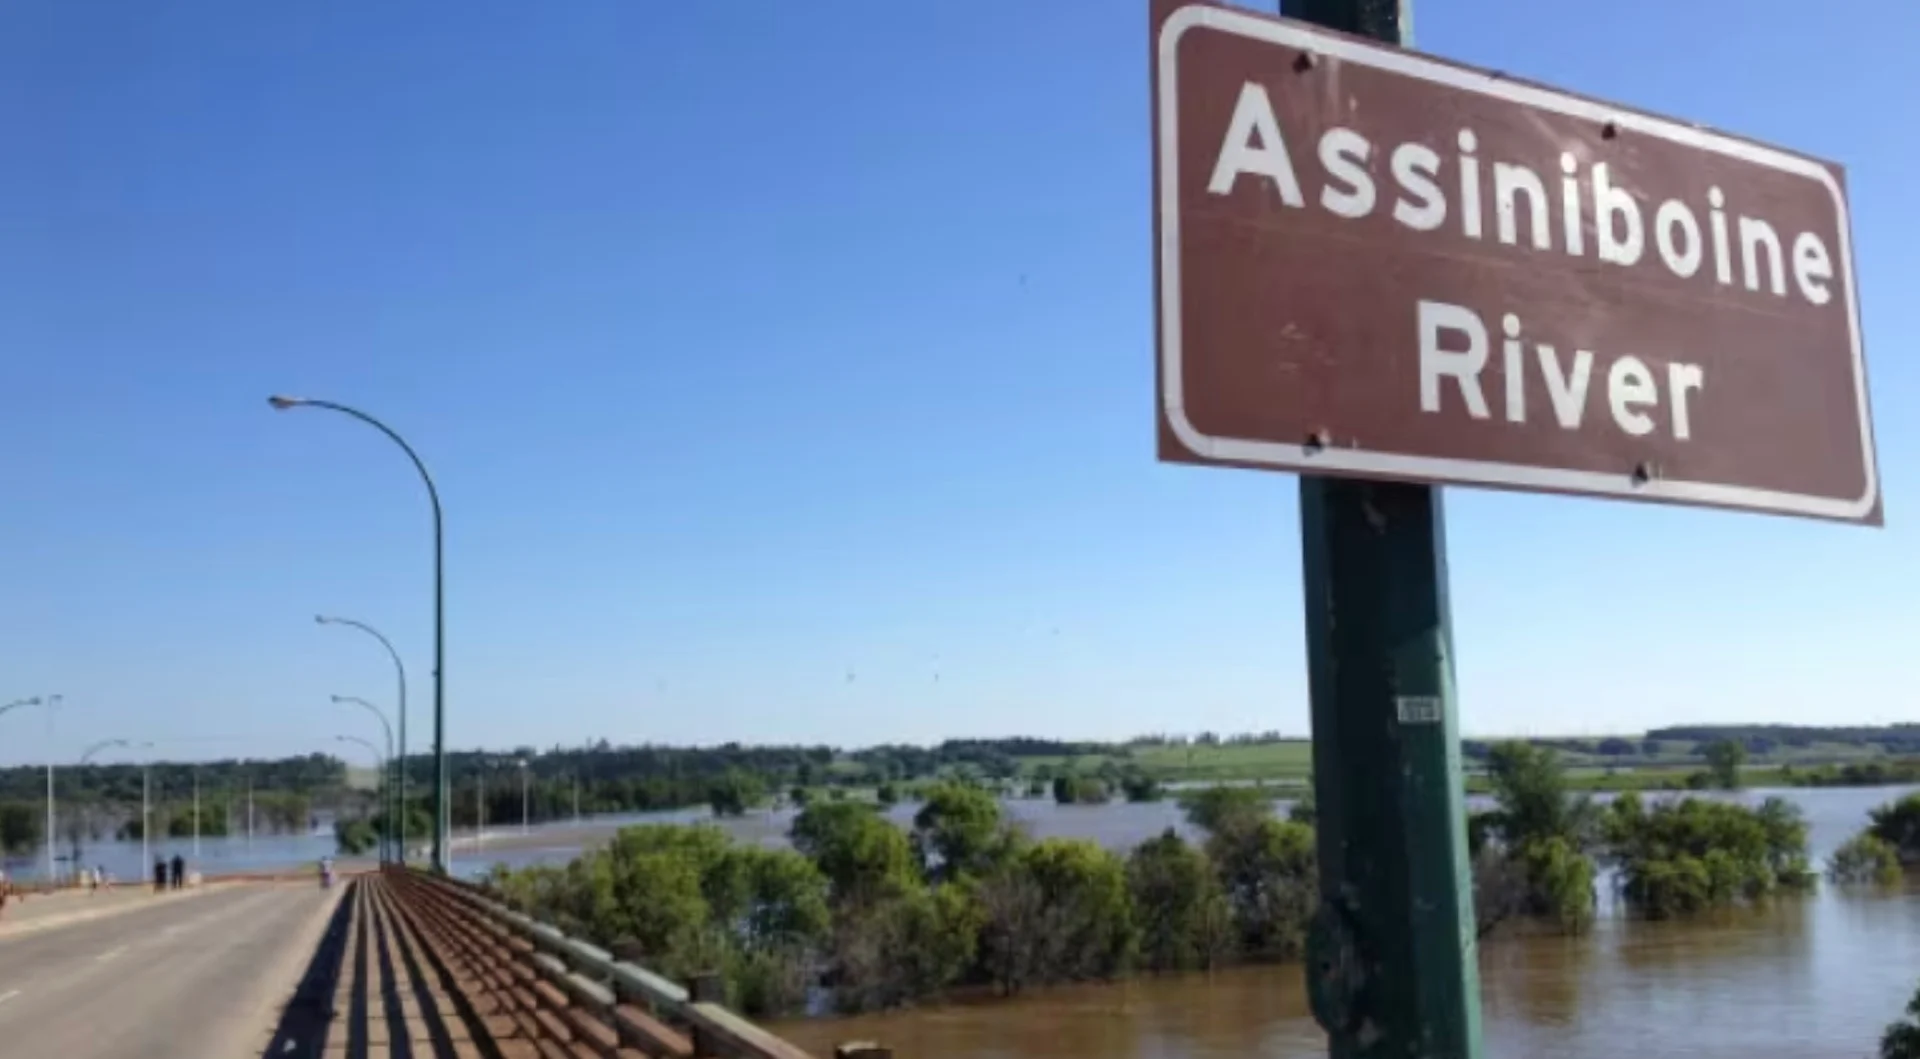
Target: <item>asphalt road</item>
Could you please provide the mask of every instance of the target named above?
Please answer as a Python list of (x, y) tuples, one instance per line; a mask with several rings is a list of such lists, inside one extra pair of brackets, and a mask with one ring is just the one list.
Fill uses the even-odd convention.
[(290, 994), (307, 956), (319, 918), (339, 891), (321, 891), (317, 885), (283, 884), (221, 889), (144, 909), (0, 940), (0, 1051), (9, 1059), (216, 1059), (244, 1055), (257, 1041), (268, 1006)]

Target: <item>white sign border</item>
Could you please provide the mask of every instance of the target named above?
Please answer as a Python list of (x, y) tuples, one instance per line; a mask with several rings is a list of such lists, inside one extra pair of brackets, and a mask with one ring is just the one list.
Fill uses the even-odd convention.
[[(1158, 193), (1162, 395), (1165, 414), (1173, 433), (1191, 452), (1210, 459), (1308, 472), (1318, 471), (1672, 501), (1855, 521), (1864, 520), (1878, 502), (1878, 475), (1866, 384), (1847, 202), (1829, 169), (1811, 160), (1689, 126), (1434, 61), (1408, 51), (1375, 46), (1207, 4), (1178, 9), (1161, 24), (1158, 41)], [(1610, 121), (1620, 128), (1816, 180), (1831, 193), (1837, 216), (1864, 467), (1865, 492), (1854, 500), (1709, 483), (1656, 478), (1637, 485), (1631, 476), (1529, 465), (1327, 447), (1310, 453), (1305, 445), (1203, 435), (1186, 416), (1183, 393), (1179, 199), (1178, 46), (1185, 33), (1198, 27), (1302, 50), (1601, 124)]]

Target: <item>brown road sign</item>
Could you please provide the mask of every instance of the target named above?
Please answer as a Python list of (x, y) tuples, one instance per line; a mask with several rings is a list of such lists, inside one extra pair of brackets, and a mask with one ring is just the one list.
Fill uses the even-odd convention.
[(1835, 164), (1286, 20), (1206, 4), (1160, 1), (1153, 8), (1160, 456), (1168, 460), (1586, 494), (1750, 509), (1878, 524), (1880, 507), (1842, 171)]

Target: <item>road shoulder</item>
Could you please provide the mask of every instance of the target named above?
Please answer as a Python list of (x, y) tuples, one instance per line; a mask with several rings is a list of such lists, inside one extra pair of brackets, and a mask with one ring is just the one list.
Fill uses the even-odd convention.
[(343, 898), (350, 888), (346, 883), (337, 881), (328, 898), (317, 905), (270, 967), (264, 969), (256, 981), (254, 993), (240, 1009), (245, 1016), (237, 1021), (230, 1037), (231, 1046), (220, 1053), (241, 1056), (264, 1055), (275, 1036), (286, 1008), (292, 1003), (308, 967), (314, 958)]

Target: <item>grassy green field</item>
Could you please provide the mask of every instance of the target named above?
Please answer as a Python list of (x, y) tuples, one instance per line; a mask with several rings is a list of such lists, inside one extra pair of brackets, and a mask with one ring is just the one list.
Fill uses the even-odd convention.
[[(1138, 746), (1112, 754), (1021, 758), (1022, 776), (1096, 771), (1109, 761), (1119, 768), (1137, 768), (1166, 783), (1185, 783), (1262, 781), (1286, 784), (1304, 783), (1311, 775), (1311, 744), (1304, 739), (1280, 742)], [(1650, 789), (1684, 785), (1687, 776), (1704, 768), (1704, 760), (1693, 755), (1694, 743), (1675, 740), (1664, 742), (1658, 756), (1637, 755), (1627, 759), (1569, 749), (1557, 750), (1572, 787), (1597, 790)], [(1749, 786), (1786, 785), (1781, 767), (1862, 762), (1887, 757), (1879, 747), (1839, 743), (1818, 743), (1799, 748), (1783, 747), (1752, 762), (1742, 771)], [(1478, 770), (1475, 762), (1468, 760), (1469, 775)]]
[[(1070, 756), (1021, 754), (1001, 758), (991, 773), (978, 761), (948, 761), (932, 776), (916, 776), (908, 783), (948, 778), (981, 779), (1011, 766), (1014, 778), (1024, 784), (1068, 774), (1089, 775), (1144, 774), (1166, 785), (1261, 782), (1283, 786), (1305, 786), (1312, 775), (1312, 745), (1301, 738), (1191, 743), (1080, 744), (1090, 752)], [(1694, 741), (1661, 738), (1650, 755), (1645, 737), (1528, 737), (1531, 742), (1550, 746), (1566, 770), (1569, 784), (1577, 789), (1598, 790), (1685, 788), (1690, 778), (1707, 767)], [(1894, 761), (1879, 742), (1812, 742), (1797, 747), (1778, 740), (1766, 753), (1751, 755), (1744, 770), (1748, 786), (1790, 786), (1794, 778), (1781, 772)], [(859, 785), (875, 781), (868, 765), (848, 755), (832, 763), (826, 772), (840, 785)], [(1465, 760), (1470, 789), (1484, 789), (1481, 760), (1469, 753)], [(1481, 755), (1500, 738), (1476, 736), (1468, 738), (1469, 748)], [(1603, 755), (1600, 746), (1623, 751), (1622, 740), (1632, 752)]]
[(1164, 746), (1138, 746), (1116, 754), (1084, 755), (1075, 757), (1041, 756), (1020, 758), (1023, 776), (1030, 777), (1040, 773), (1093, 772), (1109, 761), (1120, 768), (1138, 768), (1165, 782), (1252, 781), (1303, 781), (1311, 772), (1311, 745), (1303, 739), (1271, 743)]
[[(1791, 764), (1797, 766), (1832, 763), (1841, 764), (1866, 761), (1888, 756), (1880, 746), (1846, 743), (1813, 743), (1805, 747), (1779, 746), (1763, 757), (1755, 759), (1755, 764), (1774, 766)], [(1683, 740), (1663, 740), (1660, 753), (1652, 758), (1637, 754), (1625, 762), (1630, 767), (1664, 766), (1693, 768), (1701, 767), (1702, 759), (1694, 754), (1697, 743)], [(1600, 754), (1556, 747), (1560, 761), (1570, 768), (1589, 767), (1601, 768), (1621, 764), (1620, 759)], [(1499, 742), (1498, 737), (1480, 741)]]
[[(1578, 791), (1641, 791), (1685, 788), (1689, 777), (1702, 770), (1697, 761), (1684, 765), (1657, 765), (1645, 767), (1613, 769), (1586, 767), (1568, 769), (1565, 776), (1568, 789)], [(1778, 765), (1742, 767), (1742, 786), (1766, 788), (1792, 786), (1791, 782)], [(1466, 788), (1473, 793), (1485, 793), (1490, 789), (1485, 774), (1469, 774)]]
[(1191, 746), (1140, 747), (1135, 752), (1132, 760), (1151, 773), (1174, 781), (1240, 780), (1303, 780), (1311, 774), (1311, 744), (1304, 740), (1270, 743)]

